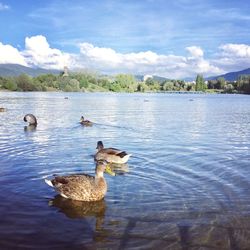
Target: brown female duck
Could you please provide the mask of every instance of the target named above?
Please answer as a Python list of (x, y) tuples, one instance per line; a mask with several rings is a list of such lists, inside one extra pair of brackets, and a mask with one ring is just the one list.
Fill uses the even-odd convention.
[(45, 179), (46, 183), (54, 188), (62, 197), (74, 200), (85, 201), (97, 201), (103, 199), (107, 191), (107, 184), (103, 175), (105, 171), (111, 175), (115, 175), (111, 170), (107, 162), (103, 161), (98, 161), (96, 167), (95, 176), (91, 176), (86, 174), (77, 174), (66, 176), (57, 176), (51, 180)]
[(93, 124), (94, 123), (90, 121), (83, 118), (85, 117), (81, 116), (80, 123), (84, 126), (92, 126)]

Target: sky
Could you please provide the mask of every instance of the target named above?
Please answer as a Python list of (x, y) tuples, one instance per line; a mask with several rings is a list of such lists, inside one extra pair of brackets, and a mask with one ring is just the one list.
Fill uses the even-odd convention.
[(66, 66), (71, 70), (80, 70), (89, 69), (105, 74), (127, 73), (131, 74), (156, 75), (170, 78), (181, 79), (202, 74), (206, 77), (245, 69), (250, 67), (250, 1), (244, 0), (45, 0), (41, 1), (27, 0), (0, 0), (0, 63), (14, 63), (32, 67), (40, 67), (50, 69), (62, 69)]

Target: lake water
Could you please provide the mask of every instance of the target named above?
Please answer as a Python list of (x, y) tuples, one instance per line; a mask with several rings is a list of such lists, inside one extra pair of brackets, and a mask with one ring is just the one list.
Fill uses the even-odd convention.
[[(6, 112), (0, 113), (0, 213), (1, 217), (0, 230), (0, 249), (193, 249), (250, 249), (250, 96), (240, 95), (141, 94), (75, 93), (12, 93), (0, 92), (0, 107), (6, 107)], [(90, 203), (78, 202), (63, 199), (57, 196), (54, 190), (45, 184), (43, 178), (51, 178), (54, 174), (63, 175), (74, 173), (83, 173), (94, 174), (94, 157), (97, 140), (102, 140), (105, 147), (117, 147), (133, 154), (127, 164), (116, 169), (117, 176), (105, 175), (109, 188), (104, 200)], [(23, 118), (26, 113), (34, 113), (39, 121), (35, 131), (25, 131)], [(96, 123), (92, 127), (82, 127), (79, 123), (81, 115)]]

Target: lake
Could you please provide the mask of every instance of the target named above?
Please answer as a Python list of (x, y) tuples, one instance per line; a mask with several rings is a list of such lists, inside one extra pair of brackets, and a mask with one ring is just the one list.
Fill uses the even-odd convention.
[[(0, 113), (0, 198), (1, 202), (0, 249), (172, 249), (250, 249), (250, 95), (167, 94), (71, 93), (28, 93), (0, 92), (0, 107), (6, 107), (6, 112)], [(44, 182), (44, 178), (51, 178), (55, 175), (65, 175), (73, 173), (87, 173), (93, 175), (95, 167), (93, 156), (96, 151), (96, 142), (103, 140), (104, 146), (120, 148), (133, 155), (126, 165), (115, 166), (116, 176), (105, 175), (108, 185), (108, 191), (104, 200), (97, 202), (79, 202), (63, 199), (57, 196), (55, 191)], [(37, 130), (27, 130), (23, 118), (26, 113), (33, 113), (38, 119)], [(82, 127), (79, 122), (82, 115), (95, 123), (93, 127)]]

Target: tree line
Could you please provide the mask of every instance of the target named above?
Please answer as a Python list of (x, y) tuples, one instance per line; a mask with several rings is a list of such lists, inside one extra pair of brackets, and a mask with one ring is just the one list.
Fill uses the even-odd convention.
[(221, 77), (215, 80), (205, 81), (202, 75), (198, 74), (196, 78), (195, 82), (188, 83), (182, 80), (158, 80), (153, 78), (149, 78), (145, 81), (138, 81), (133, 75), (127, 74), (118, 74), (114, 76), (101, 76), (95, 73), (83, 72), (79, 73), (72, 73), (66, 76), (62, 74), (58, 75), (50, 74), (45, 74), (34, 77), (24, 74), (14, 77), (0, 77), (0, 89), (3, 89), (13, 91), (55, 91), (78, 92), (99, 92), (103, 91), (122, 92), (150, 92), (173, 91), (200, 91), (209, 92), (232, 93), (243, 93), (250, 94), (250, 75), (240, 76), (237, 81), (230, 82)]
[(225, 93), (237, 93), (250, 94), (250, 75), (242, 75), (238, 77), (237, 81), (226, 81), (223, 77), (219, 77), (215, 80), (208, 80), (207, 83), (205, 81), (202, 75), (197, 75), (196, 79), (195, 88), (196, 91), (216, 92)]

